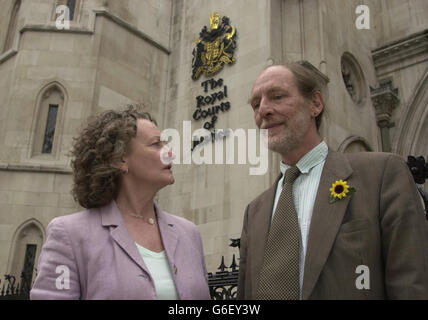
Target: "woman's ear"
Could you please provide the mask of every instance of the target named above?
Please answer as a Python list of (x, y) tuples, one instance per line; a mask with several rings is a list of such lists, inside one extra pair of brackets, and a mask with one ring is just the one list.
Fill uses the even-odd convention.
[(125, 159), (123, 157), (120, 163), (120, 167), (123, 173), (128, 173), (128, 161)]
[(117, 162), (113, 163), (113, 167), (114, 167), (120, 170), (124, 173), (127, 173), (128, 171), (128, 161), (124, 158), (123, 158), (119, 161), (115, 161)]

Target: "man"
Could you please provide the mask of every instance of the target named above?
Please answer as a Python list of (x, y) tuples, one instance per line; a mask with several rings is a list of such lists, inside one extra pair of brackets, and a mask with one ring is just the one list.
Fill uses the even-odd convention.
[(268, 129), (268, 148), (281, 155), (281, 174), (272, 187), (259, 196), (246, 207), (241, 239), (238, 299), (428, 299), (428, 229), (417, 190), (406, 164), (399, 156), (385, 153), (364, 153), (344, 154), (330, 151), (318, 135), (318, 124), (324, 106), (319, 84), (313, 71), (296, 62), (284, 65), (272, 66), (263, 71), (254, 84), (250, 101), (257, 126), (262, 129)]

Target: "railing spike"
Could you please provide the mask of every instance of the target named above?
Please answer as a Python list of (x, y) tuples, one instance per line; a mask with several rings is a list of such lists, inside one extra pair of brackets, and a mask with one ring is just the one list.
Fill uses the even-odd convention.
[(221, 272), (225, 272), (224, 271), (227, 267), (225, 265), (224, 260), (224, 256), (222, 256), (222, 259), (221, 264), (218, 269), (219, 270), (221, 270)]
[(233, 254), (233, 258), (232, 263), (230, 267), (232, 270), (232, 272), (236, 271), (236, 270), (238, 266), (236, 263), (235, 254)]

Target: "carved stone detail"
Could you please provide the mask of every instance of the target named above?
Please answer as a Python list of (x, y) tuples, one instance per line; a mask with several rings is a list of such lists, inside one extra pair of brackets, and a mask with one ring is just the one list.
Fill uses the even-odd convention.
[(377, 123), (380, 128), (385, 127), (389, 128), (395, 125), (390, 121), (392, 114), (393, 110), (397, 107), (400, 101), (398, 97), (398, 89), (393, 87), (392, 80), (388, 80), (381, 82), (379, 88), (374, 88), (370, 87), (371, 93), (371, 97), (376, 114)]
[(398, 61), (402, 61), (404, 57), (409, 57), (414, 56), (420, 54), (426, 53), (428, 49), (428, 29), (418, 32), (406, 37), (386, 44), (372, 51), (372, 55), (375, 67), (378, 68), (382, 66), (394, 63)]
[(341, 68), (342, 76), (346, 89), (349, 94), (351, 98), (356, 104), (360, 105), (364, 104), (367, 92), (365, 79), (362, 71), (356, 59), (349, 53), (345, 52), (342, 57), (341, 62)]
[(376, 118), (380, 131), (382, 142), (382, 150), (385, 152), (391, 152), (391, 141), (390, 136), (389, 129), (395, 125), (392, 121), (391, 123), (391, 118), (393, 111), (398, 105), (400, 101), (398, 97), (398, 89), (393, 87), (391, 80), (385, 80), (380, 82), (380, 86), (378, 88), (374, 88), (370, 87), (371, 93), (371, 97), (376, 114)]

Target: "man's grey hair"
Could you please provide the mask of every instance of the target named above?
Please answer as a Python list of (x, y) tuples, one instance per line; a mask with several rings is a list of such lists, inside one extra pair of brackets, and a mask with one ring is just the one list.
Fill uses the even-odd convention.
[[(309, 63), (305, 61), (299, 61), (297, 62), (289, 62), (281, 64), (278, 64), (278, 66), (282, 66), (290, 70), (293, 74), (295, 83), (300, 93), (306, 100), (310, 100), (317, 91), (321, 92), (325, 84), (320, 76), (321, 72)], [(324, 110), (316, 117), (316, 124), (318, 130), (321, 123), (322, 114)]]

